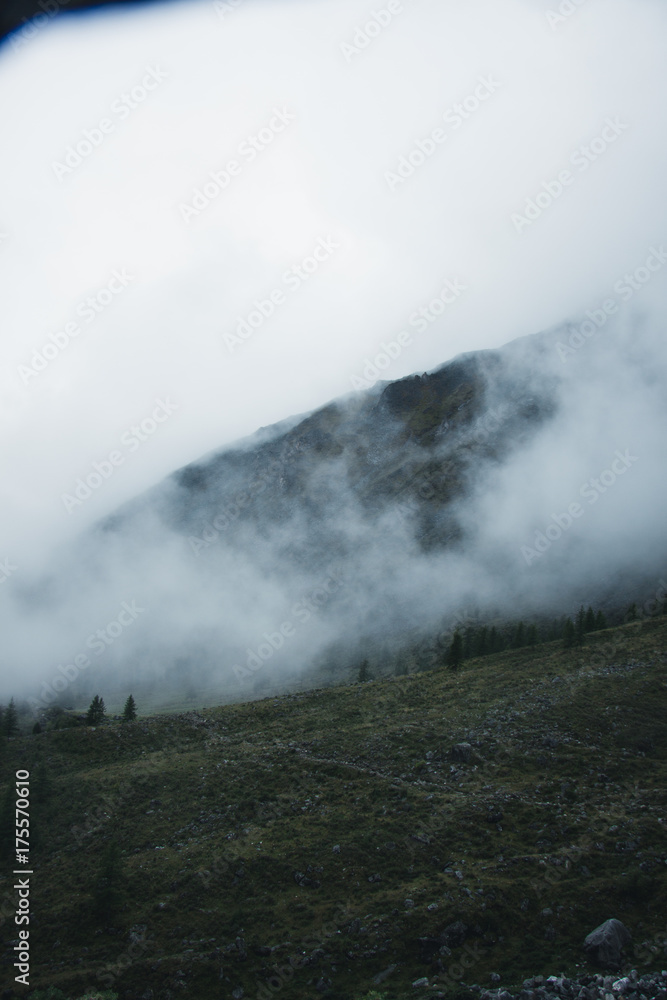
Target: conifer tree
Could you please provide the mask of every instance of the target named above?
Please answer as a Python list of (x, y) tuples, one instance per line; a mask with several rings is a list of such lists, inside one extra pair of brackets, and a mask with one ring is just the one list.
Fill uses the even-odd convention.
[(512, 646), (515, 648), (522, 648), (525, 644), (525, 629), (524, 624), (521, 620), (517, 626), (513, 637)]
[(536, 626), (532, 624), (527, 628), (526, 635), (526, 645), (531, 646), (537, 645), (538, 641), (538, 635)]
[(463, 645), (462, 638), (458, 630), (456, 630), (453, 637), (448, 653), (448, 664), (452, 670), (458, 670), (463, 660)]
[(563, 644), (564, 648), (570, 648), (574, 646), (576, 637), (574, 624), (569, 616), (564, 623), (563, 632)]
[(499, 638), (496, 627), (494, 625), (491, 629), (489, 637), (489, 652), (493, 653), (499, 650)]
[(12, 697), (5, 711), (3, 721), (3, 731), (5, 736), (10, 737), (15, 736), (18, 732), (18, 718), (14, 700)]
[(88, 709), (86, 719), (87, 724), (92, 725), (97, 725), (103, 721), (105, 714), (105, 709), (104, 700), (97, 695), (95, 695)]
[(575, 626), (575, 639), (577, 644), (581, 644), (584, 642), (586, 614), (583, 605), (581, 605), (576, 617)]
[(124, 708), (122, 717), (123, 721), (133, 721), (136, 717), (136, 704), (131, 693), (127, 699)]
[(607, 628), (607, 621), (603, 611), (598, 609), (595, 619), (595, 630), (602, 630)]
[(596, 623), (595, 614), (593, 608), (589, 606), (586, 613), (584, 628), (585, 632), (590, 632), (595, 630), (596, 626), (595, 621)]
[(0, 857), (4, 860), (10, 857), (15, 843), (14, 839), (15, 825), (15, 788), (9, 783), (0, 803)]
[(361, 664), (359, 669), (358, 678), (358, 682), (363, 683), (369, 681), (371, 677), (368, 660), (364, 659)]
[(485, 625), (480, 631), (477, 638), (476, 649), (476, 656), (485, 656), (489, 652), (488, 641), (488, 630)]

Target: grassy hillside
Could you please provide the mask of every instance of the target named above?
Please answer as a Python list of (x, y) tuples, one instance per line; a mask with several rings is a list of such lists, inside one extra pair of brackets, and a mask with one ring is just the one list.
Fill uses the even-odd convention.
[[(391, 1000), (422, 995), (472, 996), (464, 984), (488, 985), (491, 972), (500, 973), (504, 986), (540, 973), (575, 972), (584, 962), (581, 944), (586, 933), (610, 916), (622, 919), (633, 935), (632, 967), (660, 967), (667, 900), (667, 731), (667, 618), (659, 617), (588, 635), (584, 648), (565, 651), (556, 643), (469, 660), (458, 673), (440, 670), (394, 679), (92, 728), (62, 730), (9, 740), (2, 754), (3, 788), (20, 766), (33, 774), (32, 987), (58, 986), (70, 998), (93, 986), (114, 990), (122, 998), (233, 997), (334, 998), (356, 1000), (374, 989)], [(2, 983), (12, 984), (13, 895), (10, 857), (0, 887), (3, 921)], [(417, 991), (411, 984), (424, 976), (432, 988)], [(108, 845), (119, 845), (118, 871)], [(106, 863), (109, 882), (99, 883)]]

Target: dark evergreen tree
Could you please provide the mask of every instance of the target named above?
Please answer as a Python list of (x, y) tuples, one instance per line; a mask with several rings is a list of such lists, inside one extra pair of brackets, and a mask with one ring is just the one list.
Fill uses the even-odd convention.
[(136, 717), (136, 704), (131, 693), (127, 699), (124, 708), (122, 717), (123, 721), (133, 721)]
[(15, 834), (15, 787), (9, 783), (0, 803), (0, 856), (5, 862), (12, 855), (15, 844), (14, 836)]
[(358, 682), (363, 683), (369, 681), (371, 677), (368, 660), (364, 659), (361, 664), (359, 669), (358, 676)]
[(491, 629), (489, 636), (489, 652), (494, 653), (498, 651), (498, 642), (499, 638), (497, 630), (494, 625)]
[(563, 644), (564, 648), (570, 648), (574, 646), (576, 637), (574, 622), (568, 617), (565, 622), (563, 628)]
[(42, 727), (39, 721), (36, 721), (33, 726), (32, 731), (33, 734), (38, 734), (42, 732)]
[(105, 714), (105, 709), (104, 700), (97, 695), (95, 695), (91, 703), (87, 712), (86, 719), (87, 724), (92, 725), (97, 725), (103, 721)]
[(475, 653), (478, 656), (483, 656), (487, 655), (489, 651), (488, 628), (484, 625), (479, 632), (477, 638)]
[(596, 622), (595, 614), (592, 607), (589, 606), (586, 613), (585, 620), (584, 628), (585, 632), (590, 632), (595, 630), (596, 626), (595, 622)]
[(462, 663), (463, 659), (463, 643), (462, 638), (458, 630), (455, 630), (453, 638), (448, 653), (448, 661), (449, 667), (453, 670), (458, 670)]
[(3, 721), (3, 731), (5, 736), (10, 737), (15, 736), (18, 732), (18, 717), (13, 697), (9, 703), (5, 711)]
[(575, 623), (575, 639), (577, 644), (581, 644), (584, 642), (586, 613), (583, 604), (577, 613)]
[(538, 635), (536, 626), (532, 624), (526, 629), (526, 645), (531, 646), (537, 645), (538, 641)]
[(605, 614), (602, 610), (598, 610), (595, 619), (595, 630), (602, 630), (607, 628), (607, 622)]
[(525, 644), (525, 628), (524, 623), (520, 620), (515, 630), (512, 640), (512, 648), (522, 648)]

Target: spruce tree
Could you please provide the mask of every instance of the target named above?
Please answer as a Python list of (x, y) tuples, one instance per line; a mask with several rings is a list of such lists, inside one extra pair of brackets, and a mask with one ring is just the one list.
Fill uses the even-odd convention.
[(89, 707), (86, 718), (87, 725), (97, 725), (103, 721), (105, 713), (105, 709), (104, 700), (97, 695), (95, 695)]
[(485, 625), (480, 631), (477, 638), (476, 649), (476, 656), (485, 656), (489, 652), (488, 639), (488, 630)]
[(524, 624), (521, 620), (517, 626), (513, 637), (512, 646), (515, 648), (522, 648), (525, 644), (525, 629)]
[(585, 632), (590, 632), (595, 630), (596, 626), (596, 621), (595, 614), (591, 606), (589, 606), (586, 613), (584, 627)]
[(458, 670), (463, 660), (463, 645), (462, 638), (458, 630), (456, 630), (453, 637), (448, 653), (448, 664), (452, 670)]
[(499, 650), (498, 634), (495, 626), (493, 626), (490, 632), (489, 639), (489, 652), (493, 653)]
[(132, 694), (130, 694), (127, 699), (124, 708), (122, 717), (123, 721), (133, 721), (136, 717), (136, 704), (133, 698)]
[(532, 623), (528, 628), (526, 632), (526, 645), (533, 646), (537, 645), (538, 641), (538, 635), (536, 626)]
[(582, 604), (577, 614), (575, 624), (575, 639), (577, 644), (583, 644), (584, 641), (586, 614)]
[(15, 787), (9, 783), (0, 803), (0, 858), (7, 860), (12, 854), (15, 844), (14, 836), (15, 830)]
[(368, 660), (364, 659), (361, 664), (359, 669), (358, 678), (358, 683), (363, 683), (369, 681), (371, 677)]
[(602, 630), (607, 628), (607, 621), (603, 611), (598, 609), (595, 619), (595, 630)]
[(5, 711), (3, 721), (3, 731), (5, 736), (10, 737), (15, 736), (18, 732), (18, 718), (14, 700), (12, 697)]
[(564, 623), (563, 632), (563, 644), (564, 648), (570, 648), (574, 646), (576, 637), (574, 624), (569, 616)]

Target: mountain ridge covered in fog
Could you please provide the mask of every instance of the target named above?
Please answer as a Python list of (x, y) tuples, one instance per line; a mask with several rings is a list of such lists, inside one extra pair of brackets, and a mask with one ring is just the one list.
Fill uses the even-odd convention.
[[(245, 441), (194, 461), (107, 517), (58, 557), (57, 572), (16, 593), (14, 611), (24, 627), (38, 614), (42, 629), (22, 646), (26, 673), (44, 676), (44, 661), (57, 661), (46, 673), (68, 677), (68, 701), (101, 685), (130, 686), (160, 700), (210, 693), (232, 699), (311, 679), (329, 683), (345, 678), (364, 655), (383, 670), (419, 669), (427, 638), (474, 614), (477, 619), (541, 618), (570, 612), (582, 602), (605, 606), (650, 589), (663, 571), (664, 541), (655, 496), (665, 450), (659, 434), (664, 403), (650, 336), (605, 333), (565, 365), (560, 355), (563, 329), (522, 338), (500, 349), (465, 353), (431, 372), (381, 383), (259, 432)], [(635, 426), (646, 427), (649, 413), (657, 431), (639, 440)], [(118, 606), (143, 609), (132, 617), (115, 619)], [(616, 396), (613, 412), (599, 413), (596, 403)], [(111, 639), (94, 625), (109, 617)], [(642, 519), (628, 515), (640, 502), (646, 507)], [(57, 691), (45, 678), (41, 689)]]

